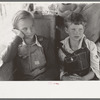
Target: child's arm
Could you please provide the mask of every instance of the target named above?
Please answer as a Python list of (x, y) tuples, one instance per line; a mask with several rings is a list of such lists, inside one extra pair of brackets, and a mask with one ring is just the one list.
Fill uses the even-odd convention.
[(76, 74), (71, 75), (67, 76), (66, 75), (61, 77), (62, 80), (89, 80), (93, 79), (95, 74), (94, 73), (93, 71), (90, 71), (88, 74), (82, 77)]
[(62, 61), (63, 62), (66, 56), (62, 51), (63, 50), (59, 49), (58, 54), (60, 61)]
[(18, 46), (22, 41), (23, 35), (20, 31), (16, 30), (12, 30), (15, 31), (13, 32), (17, 34), (13, 40), (2, 53), (0, 56), (1, 56), (1, 59), (3, 63), (6, 63), (12, 60), (13, 60), (13, 59), (16, 55), (18, 47)]
[(82, 77), (82, 80), (89, 80), (93, 79), (95, 75), (93, 71), (90, 71), (88, 74)]
[[(65, 73), (63, 67), (65, 66), (61, 65), (60, 65), (60, 80), (66, 80), (64, 78), (66, 77), (64, 75), (68, 73), (66, 71)], [(62, 65), (66, 56), (62, 51), (60, 48), (58, 52), (59, 58), (59, 59), (61, 62)]]
[(97, 48), (94, 42), (90, 41), (89, 43), (90, 55), (90, 65), (91, 71), (86, 75), (82, 77), (82, 80), (89, 80), (93, 79), (95, 75), (99, 78), (100, 78), (99, 64), (99, 58), (97, 54)]
[(99, 62), (99, 58), (97, 52), (97, 48), (94, 42), (90, 41), (90, 46), (89, 44), (90, 48), (90, 65), (92, 66), (90, 66), (92, 70), (99, 79), (100, 79), (100, 73)]

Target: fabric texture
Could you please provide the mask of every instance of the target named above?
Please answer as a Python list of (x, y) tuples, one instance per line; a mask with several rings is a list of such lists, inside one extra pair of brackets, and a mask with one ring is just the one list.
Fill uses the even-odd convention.
[[(98, 78), (100, 78), (100, 74), (99, 65), (99, 59), (97, 53), (97, 48), (94, 42), (91, 41), (86, 38), (84, 34), (83, 37), (80, 42), (79, 45), (78, 49), (80, 49), (82, 45), (83, 38), (85, 38), (85, 42), (87, 46), (88, 50), (89, 48), (90, 54), (90, 67), (94, 73), (95, 73)], [(64, 44), (63, 45), (62, 47), (68, 52), (71, 53), (75, 52), (70, 48), (69, 43), (69, 37), (66, 38), (62, 41), (60, 42)], [(64, 61), (64, 59), (66, 56), (62, 51), (60, 48), (59, 53), (59, 57), (61, 61)], [(61, 75), (64, 75), (62, 73), (64, 72), (61, 72)]]
[[(59, 78), (59, 70), (56, 62), (53, 46), (50, 40), (50, 39), (45, 38), (40, 36), (37, 36), (37, 39), (41, 46), (36, 46), (36, 44), (34, 45), (36, 49), (35, 53), (31, 53), (34, 52), (33, 47), (30, 48), (31, 54), (30, 52), (31, 56), (30, 54), (30, 59), (25, 59), (25, 57), (27, 58), (29, 56), (27, 51), (28, 51), (26, 47), (28, 46), (25, 47), (25, 46), (26, 45), (22, 46), (24, 48), (21, 48), (22, 40), (20, 37), (16, 36), (14, 39), (6, 49), (3, 54), (2, 57), (2, 59), (3, 63), (7, 63), (11, 61), (13, 61), (15, 69), (16, 68), (17, 68), (17, 72), (16, 72), (15, 76), (17, 80), (55, 80)], [(34, 74), (33, 76), (31, 75), (35, 68), (39, 68), (40, 69), (36, 70), (35, 74), (37, 74), (36, 76)], [(28, 67), (27, 64), (31, 64), (30, 66), (34, 65), (32, 66), (34, 67), (30, 70), (30, 68), (28, 69), (29, 65)], [(26, 79), (24, 76), (23, 71), (24, 71), (26, 75)], [(24, 55), (24, 59), (22, 59), (23, 57), (23, 53)], [(39, 65), (40, 63), (41, 67), (36, 65)], [(40, 72), (39, 74), (36, 73)], [(28, 62), (32, 61), (31, 62), (31, 63)], [(24, 68), (25, 70), (25, 71), (23, 70)], [(20, 50), (19, 48), (20, 46)], [(22, 66), (23, 64), (23, 68)], [(28, 71), (29, 69), (30, 71)], [(35, 77), (33, 77), (34, 75)], [(37, 66), (34, 66), (35, 65)]]

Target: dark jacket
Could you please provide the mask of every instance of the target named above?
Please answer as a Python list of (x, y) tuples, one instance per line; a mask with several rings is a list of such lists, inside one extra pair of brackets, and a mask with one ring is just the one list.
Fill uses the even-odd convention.
[[(45, 68), (46, 66), (46, 71), (43, 73), (34, 78), (31, 77), (26, 80), (58, 80), (59, 78), (59, 69), (57, 65), (54, 52), (54, 48), (52, 43), (51, 40), (40, 36), (37, 36), (37, 38), (39, 42), (42, 46), (43, 47), (46, 59), (46, 64)], [(17, 79), (19, 80), (23, 80), (23, 77), (22, 79), (23, 75), (22, 76), (21, 71), (20, 67), (21, 69), (20, 65), (21, 66), (19, 62), (17, 61), (19, 60), (18, 57), (18, 46), (22, 43), (22, 39), (18, 36), (15, 37), (15, 38), (7, 48), (5, 52), (2, 57), (3, 62), (6, 63), (13, 61), (14, 68), (17, 69), (15, 76), (16, 77), (15, 80)]]

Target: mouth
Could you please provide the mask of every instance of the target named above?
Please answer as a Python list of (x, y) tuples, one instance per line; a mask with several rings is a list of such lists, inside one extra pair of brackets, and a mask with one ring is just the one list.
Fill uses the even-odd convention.
[(26, 38), (33, 38), (33, 35), (27, 35)]
[(27, 37), (31, 37), (33, 35), (27, 35)]
[(74, 36), (75, 38), (79, 38), (81, 36)]

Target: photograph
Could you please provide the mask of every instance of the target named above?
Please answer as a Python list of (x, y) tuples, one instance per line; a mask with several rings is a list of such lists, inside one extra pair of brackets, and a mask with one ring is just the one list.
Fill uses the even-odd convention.
[(25, 1), (23, 2), (0, 2), (0, 87), (1, 91), (0, 94), (0, 98), (42, 98), (40, 97), (47, 98), (60, 98), (58, 97), (67, 98), (79, 98), (83, 97), (87, 98), (91, 97), (96, 98), (100, 97), (98, 89), (100, 90), (100, 49), (100, 2), (56, 2), (31, 2)]
[(99, 22), (100, 14), (100, 3), (62, 3), (54, 3), (48, 2), (44, 3), (36, 2), (24, 3), (13, 3), (15, 2), (10, 3), (10, 2), (6, 3), (2, 2), (4, 3), (0, 3), (0, 57), (0, 81), (28, 81), (32, 80), (47, 81), (70, 81), (95, 80), (99, 80), (100, 78), (100, 69), (99, 65), (100, 53), (100, 20)]

